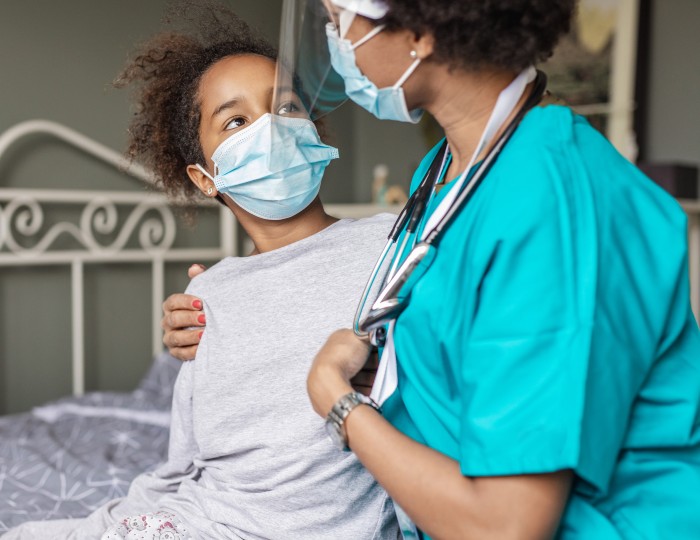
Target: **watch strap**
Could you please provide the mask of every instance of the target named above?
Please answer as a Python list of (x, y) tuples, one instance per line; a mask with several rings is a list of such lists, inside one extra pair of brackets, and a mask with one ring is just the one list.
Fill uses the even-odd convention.
[(333, 406), (328, 414), (326, 421), (335, 430), (342, 441), (345, 450), (349, 450), (347, 435), (344, 424), (347, 417), (354, 409), (360, 405), (368, 405), (381, 413), (379, 406), (369, 397), (355, 391), (342, 396)]

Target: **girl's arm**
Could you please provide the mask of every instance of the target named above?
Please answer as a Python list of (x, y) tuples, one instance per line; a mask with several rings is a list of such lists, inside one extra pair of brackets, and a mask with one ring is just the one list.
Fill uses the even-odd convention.
[[(458, 462), (403, 435), (370, 406), (359, 406), (350, 413), (344, 424), (349, 445), (364, 465), (395, 500), (423, 531), (433, 538), (452, 538), (545, 539), (553, 537), (566, 504), (573, 476), (572, 471), (559, 471), (545, 474), (472, 478), (463, 476)], [(367, 359), (368, 346), (348, 329), (334, 333), (316, 357), (308, 379), (309, 394), (315, 411), (324, 417), (338, 399), (352, 390), (349, 380)]]

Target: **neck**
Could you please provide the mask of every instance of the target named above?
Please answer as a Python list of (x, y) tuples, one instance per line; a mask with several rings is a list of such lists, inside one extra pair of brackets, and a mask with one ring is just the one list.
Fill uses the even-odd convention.
[[(513, 81), (517, 74), (507, 71), (469, 72), (461, 70), (449, 70), (445, 65), (436, 65), (429, 78), (431, 82), (429, 95), (420, 106), (428, 111), (443, 128), (452, 156), (452, 161), (446, 176), (447, 181), (453, 179), (465, 170), (478, 144), (501, 92)], [(506, 122), (504, 127), (527, 98), (528, 91), (526, 91), (515, 109)], [(477, 159), (481, 159), (489, 149), (488, 145)], [(499, 131), (491, 142), (497, 139)]]
[(318, 197), (305, 209), (300, 213), (290, 218), (279, 220), (266, 220), (255, 216), (245, 211), (228, 198), (223, 197), (227, 204), (253, 242), (255, 248), (251, 255), (272, 251), (291, 244), (313, 235), (339, 220), (326, 213), (321, 202)]

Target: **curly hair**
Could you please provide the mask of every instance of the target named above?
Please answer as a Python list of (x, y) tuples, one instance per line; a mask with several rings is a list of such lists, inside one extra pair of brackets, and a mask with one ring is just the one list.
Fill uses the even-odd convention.
[(560, 37), (568, 32), (577, 0), (385, 0), (390, 9), (381, 23), (386, 24), (388, 30), (407, 29), (419, 36), (429, 32), (435, 37), (434, 59), (439, 62), (445, 63), (451, 67), (472, 70), (487, 68), (496, 68), (519, 71), (530, 65), (548, 59)]
[(201, 77), (209, 67), (225, 57), (246, 54), (256, 54), (275, 60), (277, 56), (275, 49), (240, 18), (222, 5), (206, 0), (171, 4), (170, 10), (177, 15), (165, 20), (171, 27), (183, 22), (188, 30), (169, 30), (156, 35), (139, 48), (136, 55), (126, 66), (114, 83), (117, 87), (131, 86), (136, 109), (130, 124), (127, 155), (154, 171), (158, 185), (173, 199), (190, 199), (199, 192), (187, 177), (186, 168), (189, 164), (206, 162), (199, 139), (200, 107), (197, 95)]

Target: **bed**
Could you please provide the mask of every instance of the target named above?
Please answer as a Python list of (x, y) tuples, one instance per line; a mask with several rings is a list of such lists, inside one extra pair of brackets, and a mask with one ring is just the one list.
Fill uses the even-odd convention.
[(136, 389), (131, 393), (93, 392), (80, 396), (71, 396), (34, 408), (30, 412), (0, 417), (0, 534), (23, 522), (84, 516), (111, 499), (125, 495), (132, 480), (137, 475), (154, 467), (167, 456), (169, 413), (173, 385), (180, 363), (166, 354), (156, 357), (150, 370)]
[[(133, 477), (158, 465), (166, 457), (172, 390), (180, 363), (162, 351), (161, 305), (166, 294), (166, 267), (172, 263), (209, 262), (247, 250), (245, 239), (230, 212), (207, 201), (200, 203), (216, 216), (218, 232), (214, 245), (203, 247), (200, 241), (179, 242), (180, 227), (164, 196), (152, 188), (151, 174), (137, 165), (128, 163), (119, 153), (63, 125), (42, 119), (21, 122), (0, 135), (0, 163), (10, 148), (28, 137), (57, 139), (86, 157), (123, 171), (125, 190), (22, 189), (0, 186), (0, 284), (4, 269), (62, 267), (70, 274), (70, 349), (71, 395), (35, 406), (30, 411), (0, 417), (0, 534), (25, 521), (85, 516), (108, 500), (124, 495)], [(90, 294), (85, 282), (87, 271), (118, 265), (138, 264), (149, 268), (151, 296), (142, 299), (142, 308), (150, 313), (151, 348), (143, 351), (141, 362), (150, 367), (133, 390), (125, 392), (96, 391), (86, 392), (86, 326), (91, 323), (87, 307)], [(364, 217), (387, 209), (368, 205), (329, 205), (329, 212), (340, 217)], [(48, 208), (57, 206), (66, 210), (55, 214)], [(32, 362), (26, 357), (4, 361)]]

